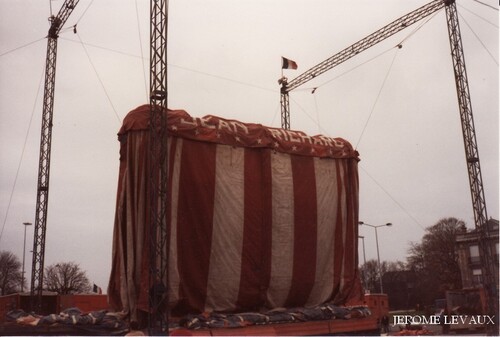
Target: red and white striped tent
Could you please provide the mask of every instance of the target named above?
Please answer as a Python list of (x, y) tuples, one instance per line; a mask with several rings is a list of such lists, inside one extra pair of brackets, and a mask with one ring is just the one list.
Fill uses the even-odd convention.
[[(309, 136), (301, 132), (273, 128), (210, 116), (196, 118), (181, 110), (168, 110), (168, 180), (169, 274), (168, 287), (170, 304), (174, 313), (197, 313), (207, 311), (236, 312), (284, 307), (313, 306), (328, 302), (344, 304), (352, 298), (361, 296), (358, 268), (358, 175), (357, 170), (358, 154), (346, 140), (321, 136)], [(143, 105), (129, 112), (118, 135), (121, 143), (119, 177), (113, 243), (112, 270), (108, 292), (111, 305), (116, 309), (129, 312), (132, 320), (136, 319), (138, 310), (148, 311), (149, 267), (149, 160), (149, 105)]]

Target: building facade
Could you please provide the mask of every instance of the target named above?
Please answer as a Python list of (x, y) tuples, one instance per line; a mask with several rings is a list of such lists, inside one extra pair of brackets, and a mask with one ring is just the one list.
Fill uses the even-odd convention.
[[(456, 235), (456, 249), (458, 256), (463, 288), (475, 288), (484, 286), (484, 279), (480, 245), (480, 233), (478, 229), (474, 229), (462, 234)], [(499, 278), (499, 221), (491, 218), (486, 222), (486, 228), (488, 232), (487, 239), (487, 246), (490, 252), (491, 263), (492, 272), (495, 278), (495, 282), (498, 294)]]

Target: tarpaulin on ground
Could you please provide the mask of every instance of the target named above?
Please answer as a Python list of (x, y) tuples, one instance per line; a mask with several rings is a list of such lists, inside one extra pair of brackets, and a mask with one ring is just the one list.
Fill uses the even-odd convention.
[(372, 315), (368, 308), (363, 306), (353, 307), (340, 307), (330, 304), (326, 304), (307, 308), (302, 307), (286, 309), (276, 309), (263, 313), (249, 312), (233, 314), (210, 313), (194, 314), (187, 315), (178, 322), (180, 326), (188, 329), (215, 328), (231, 328), (246, 327), (256, 325), (275, 324), (317, 321), (337, 319), (345, 319), (367, 317)]
[[(362, 296), (357, 267), (358, 215), (358, 154), (346, 140), (321, 136), (309, 136), (301, 132), (273, 128), (210, 116), (196, 118), (181, 110), (168, 110), (168, 119), (168, 170), (167, 223), (169, 230), (169, 266), (168, 295), (172, 311), (182, 313), (257, 311), (282, 307), (313, 306), (328, 302), (341, 305), (354, 296)], [(149, 104), (129, 112), (118, 135), (121, 143), (119, 177), (113, 243), (112, 271), (108, 291), (111, 304), (115, 309), (129, 311), (134, 321), (138, 309), (148, 311), (149, 279), (149, 215), (150, 211)]]
[(58, 314), (42, 315), (30, 314), (20, 309), (9, 311), (6, 315), (7, 324), (3, 326), (5, 335), (77, 335), (112, 335), (122, 335), (128, 330), (128, 326), (127, 322), (123, 320), (122, 314), (100, 310), (88, 312), (83, 312), (77, 308), (68, 308)]

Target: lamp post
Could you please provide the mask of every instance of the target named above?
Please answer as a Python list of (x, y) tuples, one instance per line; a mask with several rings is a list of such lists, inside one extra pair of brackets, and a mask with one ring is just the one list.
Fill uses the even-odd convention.
[(24, 284), (25, 266), (25, 257), (26, 239), (26, 231), (27, 227), (32, 225), (32, 223), (26, 222), (24, 224), (23, 222), (24, 228), (24, 237), (23, 254), (22, 273), (21, 288), (21, 292), (25, 291), (24, 290)]
[(392, 226), (392, 223), (387, 223), (384, 225), (372, 225), (362, 222), (364, 221), (359, 221), (358, 224), (361, 225), (365, 225), (374, 228), (375, 232), (376, 241), (377, 255), (378, 261), (379, 275), (380, 289), (381, 293), (383, 293), (382, 274), (380, 259), (379, 250), (378, 239), (377, 228), (387, 226)]
[(359, 236), (357, 237), (362, 239), (363, 252), (364, 264), (366, 264), (365, 246), (364, 236), (358, 235)]
[(365, 272), (366, 266), (366, 262), (365, 245), (364, 236), (358, 235), (358, 238), (362, 239), (363, 251), (363, 255), (364, 263), (363, 268), (361, 272), (362, 282), (362, 284), (366, 291), (367, 286), (365, 277), (366, 271)]

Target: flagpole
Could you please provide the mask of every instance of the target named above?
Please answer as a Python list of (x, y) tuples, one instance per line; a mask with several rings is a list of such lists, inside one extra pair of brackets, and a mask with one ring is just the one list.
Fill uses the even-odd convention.
[(283, 58), (282, 56), (281, 63), (281, 78), (283, 78)]

